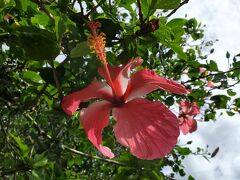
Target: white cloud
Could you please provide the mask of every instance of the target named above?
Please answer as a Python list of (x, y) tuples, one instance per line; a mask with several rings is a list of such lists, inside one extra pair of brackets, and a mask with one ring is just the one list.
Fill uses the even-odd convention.
[(240, 0), (230, 0), (226, 1), (212, 0), (213, 1), (205, 0), (200, 1), (198, 0), (190, 0), (188, 4), (182, 7), (175, 15), (175, 17), (180, 17), (178, 16), (184, 17), (186, 13), (189, 18), (194, 17), (203, 24), (206, 24), (206, 35), (209, 40), (219, 39), (219, 42), (216, 43), (214, 47), (216, 52), (210, 57), (213, 58), (219, 62), (219, 66), (223, 69), (225, 69), (228, 67), (227, 64), (228, 63), (225, 56), (227, 50), (231, 52), (231, 55), (236, 55), (234, 54), (240, 53), (240, 42), (239, 44), (240, 36), (239, 30), (240, 28)]
[[(185, 160), (184, 163), (186, 167), (187, 174), (193, 175), (196, 179), (219, 180), (229, 179), (234, 180), (240, 179), (240, 156), (239, 152), (240, 146), (240, 120), (239, 115), (232, 118), (225, 116), (218, 117), (216, 122), (199, 123), (198, 131), (190, 135), (183, 137), (182, 135), (180, 139), (186, 141), (193, 140), (192, 148), (200, 147), (204, 147), (208, 144), (210, 146), (209, 150), (213, 151), (216, 147), (220, 147), (220, 150), (216, 157), (209, 162), (199, 156), (190, 157)], [(186, 13), (188, 18), (194, 17), (199, 21), (206, 25), (206, 29), (205, 33), (208, 40), (220, 39), (214, 46), (215, 51), (211, 58), (217, 61), (219, 66), (222, 70), (226, 70), (228, 66), (227, 58), (226, 60), (225, 55), (227, 50), (233, 55), (240, 53), (240, 42), (239, 44), (240, 36), (240, 0), (230, 0), (226, 1), (212, 0), (213, 1), (205, 0), (200, 1), (198, 0), (190, 0), (188, 4), (183, 7), (179, 12), (175, 14), (175, 17), (184, 17)]]

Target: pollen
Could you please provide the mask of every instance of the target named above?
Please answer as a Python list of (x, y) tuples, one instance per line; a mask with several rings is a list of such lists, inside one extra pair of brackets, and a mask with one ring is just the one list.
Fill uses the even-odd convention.
[(95, 22), (91, 21), (87, 23), (87, 24), (90, 29), (92, 33), (92, 35), (88, 38), (88, 42), (89, 48), (95, 52), (98, 57), (103, 64), (107, 64), (106, 58), (105, 45), (106, 43), (105, 38), (105, 34), (103, 33), (98, 33), (98, 28), (102, 26), (101, 25), (99, 22)]

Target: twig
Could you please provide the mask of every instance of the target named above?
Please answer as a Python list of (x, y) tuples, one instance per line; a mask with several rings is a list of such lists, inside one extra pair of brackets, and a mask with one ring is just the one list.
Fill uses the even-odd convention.
[(60, 98), (62, 98), (63, 95), (62, 92), (60, 80), (58, 78), (58, 74), (55, 67), (54, 68), (54, 63), (52, 62), (50, 62), (50, 64), (52, 68), (53, 75), (56, 87), (57, 87)]
[(62, 97), (62, 94), (60, 82), (58, 78), (56, 69), (53, 67), (53, 74), (55, 83), (59, 93), (60, 97)]
[(72, 9), (73, 9), (75, 4), (77, 0), (73, 0), (72, 5)]
[(68, 56), (59, 64), (61, 65), (65, 65), (70, 59), (70, 57)]
[(58, 139), (65, 129), (67, 124), (65, 121), (61, 126), (59, 131), (56, 136), (56, 139)]
[(56, 21), (54, 19), (54, 17), (48, 10), (47, 8), (46, 10), (45, 4), (52, 4), (50, 2), (42, 0), (33, 0), (31, 1), (35, 3), (39, 6), (39, 10), (40, 10), (46, 13), (46, 14), (52, 21)]
[(98, 4), (91, 9), (85, 16), (87, 17), (95, 11), (105, 0), (101, 0)]
[(112, 14), (112, 7), (111, 0), (109, 0), (109, 5), (110, 9), (109, 9)]
[[(115, 164), (121, 166), (126, 166), (125, 164), (120, 162), (109, 159), (102, 158), (98, 156), (93, 156), (77, 150), (69, 147), (63, 144), (62, 147), (63, 149), (76, 154), (86, 157), (99, 160), (110, 163)], [(30, 115), (26, 113), (27, 114), (24, 114), (25, 117), (32, 122), (33, 122), (33, 127), (40, 133), (38, 134), (44, 135), (47, 139), (52, 140), (54, 139), (43, 130), (39, 127), (37, 123)]]
[(83, 16), (84, 10), (84, 9), (80, 0), (78, 0), (79, 5), (80, 7), (81, 13)]
[(126, 166), (126, 164), (113, 160), (109, 159), (102, 158), (98, 156), (93, 156), (89, 154), (84, 153), (75, 149), (70, 148), (64, 145), (62, 145), (63, 149), (64, 149), (70, 152), (80, 155), (94, 159), (100, 160), (103, 161), (114, 164), (121, 166)]
[(190, 1), (188, 0), (184, 0), (184, 1), (180, 3), (178, 7), (171, 11), (166, 17), (170, 17), (171, 16), (180, 8), (184, 5), (188, 3)]
[(38, 131), (39, 135), (44, 135), (47, 139), (52, 140), (53, 138), (49, 135), (40, 127), (39, 126), (35, 120), (27, 113), (22, 114), (29, 120), (33, 123), (33, 127)]
[(140, 0), (137, 0), (138, 12), (139, 10), (138, 14), (139, 12), (139, 19), (141, 24), (141, 28), (145, 27), (144, 26), (144, 20), (141, 7), (141, 3)]
[(240, 67), (235, 67), (237, 68), (233, 68), (227, 71), (216, 73), (211, 74), (211, 73), (207, 75), (203, 76), (202, 75), (197, 78), (191, 79), (184, 82), (182, 83), (184, 84), (198, 80), (202, 78), (210, 77), (211, 76), (215, 76), (228, 73), (233, 71), (238, 70), (240, 69)]
[(232, 87), (233, 87), (239, 83), (240, 83), (240, 80), (239, 80), (233, 84), (228, 86), (226, 89), (228, 89)]

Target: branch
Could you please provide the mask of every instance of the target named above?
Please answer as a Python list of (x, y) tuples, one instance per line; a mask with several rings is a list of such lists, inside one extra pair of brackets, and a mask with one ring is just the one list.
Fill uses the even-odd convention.
[(32, 0), (32, 2), (33, 2), (39, 6), (39, 10), (43, 11), (52, 21), (56, 21), (54, 19), (54, 17), (48, 10), (45, 6), (45, 4), (51, 4), (51, 2), (44, 0)]
[(83, 4), (82, 6), (81, 0), (77, 0), (78, 3), (80, 7), (81, 14), (83, 15), (84, 11)]
[(233, 87), (239, 83), (240, 83), (240, 80), (239, 80), (233, 84), (228, 86), (226, 89), (228, 89), (232, 87)]
[(189, 1), (190, 0), (185, 0), (179, 4), (179, 6), (169, 13), (166, 17), (170, 17), (171, 16), (180, 8), (184, 5), (188, 3)]
[(137, 0), (137, 4), (139, 12), (138, 11), (139, 15), (139, 19), (141, 24), (141, 29), (144, 25), (144, 21), (141, 7), (141, 3), (140, 0)]
[(69, 60), (70, 62), (70, 57), (68, 55), (60, 64), (61, 65), (65, 65)]
[(83, 156), (88, 157), (94, 159), (100, 160), (106, 162), (114, 164), (121, 166), (126, 166), (126, 164), (113, 160), (109, 159), (102, 158), (98, 156), (93, 156), (89, 154), (84, 153), (75, 149), (70, 148), (64, 145), (62, 145), (63, 149), (64, 149), (70, 152)]
[(49, 135), (40, 127), (39, 126), (37, 123), (29, 114), (25, 113), (23, 115), (29, 120), (33, 123), (33, 127), (36, 129), (40, 136), (41, 135), (42, 135), (46, 137), (47, 139), (52, 140), (53, 138)]
[[(77, 150), (69, 147), (63, 144), (62, 147), (63, 149), (76, 154), (86, 157), (99, 160), (110, 163), (115, 164), (121, 166), (126, 166), (125, 164), (120, 162), (109, 159), (102, 158), (98, 156), (93, 156)], [(32, 122), (33, 122), (33, 127), (40, 133), (38, 134), (44, 135), (47, 139), (51, 140), (55, 140), (54, 139), (38, 126), (37, 122), (28, 114), (27, 113), (23, 115), (25, 116), (25, 117)]]
[(55, 67), (54, 68), (54, 63), (52, 62), (50, 62), (50, 64), (52, 68), (53, 75), (56, 87), (57, 87), (60, 98), (62, 98), (63, 95), (62, 92), (60, 80), (58, 78), (58, 74)]
[(98, 4), (91, 9), (85, 16), (87, 17), (95, 11), (105, 0), (101, 0)]
[(207, 75), (203, 76), (202, 75), (197, 78), (195, 78), (188, 80), (182, 83), (184, 84), (198, 80), (202, 78), (206, 78), (207, 77), (219, 75), (228, 73), (233, 71), (238, 70), (240, 69), (240, 67), (236, 67), (238, 68), (233, 68), (227, 71), (215, 73), (211, 74), (211, 73)]
[(58, 78), (56, 69), (53, 67), (53, 74), (55, 83), (59, 93), (59, 96), (62, 97), (63, 95), (62, 94), (60, 82)]

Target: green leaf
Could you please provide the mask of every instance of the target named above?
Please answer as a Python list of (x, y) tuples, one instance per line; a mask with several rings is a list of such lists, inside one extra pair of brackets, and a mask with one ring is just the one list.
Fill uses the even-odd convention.
[[(40, 72), (39, 74), (44, 81), (48, 83), (54, 85), (52, 86), (56, 86), (56, 84), (53, 73), (53, 69), (49, 67), (44, 67), (46, 68), (42, 68), (38, 71)], [(62, 66), (58, 66), (56, 69), (56, 74), (58, 79), (60, 80), (64, 77), (65, 71), (64, 67)]]
[(158, 38), (161, 42), (162, 43), (167, 46), (167, 44), (168, 44), (173, 40), (171, 39), (172, 33), (171, 28), (164, 25), (160, 26), (158, 30), (154, 32), (154, 34), (156, 37), (157, 40)]
[(39, 25), (46, 26), (50, 23), (50, 19), (49, 18), (45, 13), (40, 13), (42, 14), (37, 14), (33, 17), (31, 17), (31, 22), (36, 25), (39, 26)]
[(206, 91), (203, 89), (199, 88), (197, 89), (193, 89), (191, 93), (188, 95), (194, 99), (201, 99), (206, 97)]
[(172, 27), (181, 27), (186, 23), (186, 19), (182, 18), (176, 18), (174, 19), (173, 19), (166, 24), (167, 26)]
[(232, 89), (228, 89), (227, 92), (229, 96), (235, 96), (236, 95), (236, 91), (235, 93)]
[(16, 41), (15, 43), (19, 45), (24, 51), (26, 56), (35, 60), (54, 60), (57, 55), (58, 55), (60, 51), (56, 38), (55, 34), (52, 33), (46, 30), (37, 28), (38, 27), (31, 26), (27, 27), (25, 26), (17, 29), (16, 35), (17, 35)]
[(240, 66), (240, 61), (237, 61), (233, 63), (233, 67), (235, 68), (239, 68)]
[(23, 157), (27, 157), (28, 153), (30, 152), (29, 147), (21, 140), (22, 139), (12, 134), (10, 134), (10, 135), (16, 143), (18, 146), (20, 150)]
[(33, 71), (26, 71), (24, 72), (23, 73), (22, 78), (31, 83), (31, 82), (36, 83), (42, 83), (43, 82), (41, 76), (35, 72)]
[(111, 44), (112, 39), (115, 39), (117, 34), (119, 34), (119, 33), (122, 29), (119, 23), (115, 23), (112, 19), (102, 18), (97, 18), (96, 20), (101, 23), (100, 33), (101, 32), (103, 32), (106, 36), (106, 45), (107, 47), (110, 42)]
[(77, 58), (88, 55), (90, 52), (90, 50), (88, 46), (87, 41), (83, 41), (85, 42), (82, 42), (76, 45), (76, 47), (75, 47), (71, 50), (70, 57), (73, 58)]
[(46, 165), (47, 165), (48, 161), (48, 160), (44, 153), (40, 154), (36, 154), (34, 157), (34, 162), (33, 167), (35, 168), (42, 167)]
[(40, 178), (38, 174), (35, 170), (32, 170), (32, 175), (31, 173), (32, 177), (32, 178), (29, 179), (40, 180)]
[(0, 8), (6, 8), (8, 6), (14, 5), (14, 1), (12, 0), (0, 0)]
[(227, 76), (224, 74), (216, 74), (213, 79), (213, 82), (220, 82), (224, 80), (227, 80)]
[(182, 155), (188, 155), (192, 153), (192, 152), (189, 148), (185, 147), (176, 146), (178, 147), (174, 148)]
[(71, 160), (68, 160), (67, 164), (69, 165), (67, 166), (71, 166), (70, 167), (74, 165), (74, 159), (70, 159)]
[(237, 99), (234, 99), (235, 106), (240, 107), (240, 98), (235, 98)]
[(58, 42), (62, 37), (62, 36), (65, 32), (66, 28), (65, 21), (66, 23), (67, 19), (65, 16), (56, 16), (55, 21), (55, 25), (56, 35)]
[(190, 175), (188, 178), (188, 180), (195, 180), (195, 178), (194, 178)]
[(196, 29), (198, 24), (196, 19), (194, 18), (192, 18), (188, 20), (185, 24), (185, 26), (186, 26), (188, 30), (195, 32)]
[(141, 0), (141, 4), (142, 12), (145, 18), (146, 18), (152, 15), (157, 9), (161, 9), (168, 10), (173, 9), (179, 6), (179, 5), (181, 1), (182, 0)]
[(53, 85), (55, 85), (55, 81), (53, 76), (53, 72), (52, 68), (48, 67), (46, 67), (39, 70), (40, 73), (39, 74), (44, 81)]
[(157, 2), (156, 1), (148, 0), (141, 0), (141, 7), (144, 18), (145, 18), (153, 14), (156, 10), (155, 6), (153, 5)]
[(216, 96), (212, 96), (211, 99), (213, 101), (214, 101), (216, 108), (221, 109), (225, 109), (227, 107), (227, 103), (230, 99), (228, 96), (224, 95), (214, 95)]
[(228, 60), (230, 58), (230, 54), (227, 50), (226, 57)]
[(179, 42), (181, 42), (181, 39), (182, 37), (185, 33), (184, 29), (182, 27), (176, 26), (177, 27), (172, 27), (171, 29), (174, 37), (174, 41)]
[(156, 7), (157, 9), (161, 9), (168, 10), (176, 8), (180, 5), (181, 1), (182, 0), (156, 0), (157, 4), (156, 2)]
[(227, 115), (230, 116), (234, 116), (236, 114), (234, 112), (230, 111), (226, 111)]
[(171, 96), (167, 98), (166, 99), (165, 101), (166, 105), (171, 106), (174, 104), (174, 98)]
[(30, 2), (29, 0), (15, 0), (16, 4), (16, 6), (24, 11), (27, 11), (28, 6), (29, 8)]
[(218, 146), (213, 152), (211, 155), (211, 158), (215, 157), (219, 151), (220, 148)]
[(212, 60), (210, 60), (210, 64), (209, 62), (207, 69), (210, 71), (218, 71), (218, 66), (216, 62)]
[(240, 68), (239, 70), (240, 66), (240, 61), (235, 61), (233, 64), (234, 71), (232, 72), (234, 72), (232, 76), (235, 77), (237, 77), (239, 80), (240, 76)]
[(183, 48), (179, 45), (175, 43), (171, 43), (170, 46), (172, 50), (176, 53), (177, 53), (178, 57), (184, 60), (187, 60), (187, 55), (183, 52)]

